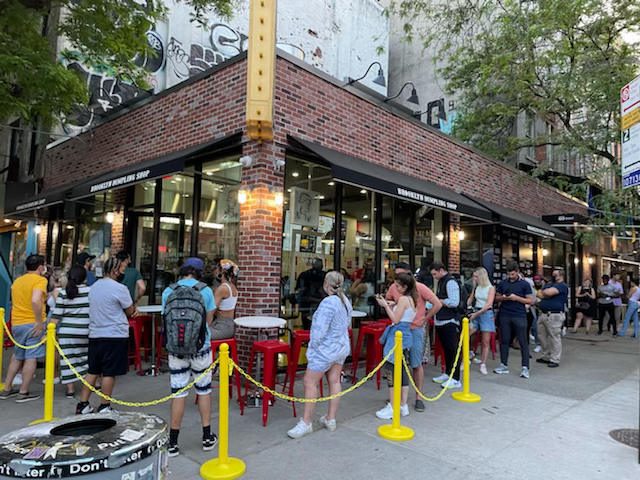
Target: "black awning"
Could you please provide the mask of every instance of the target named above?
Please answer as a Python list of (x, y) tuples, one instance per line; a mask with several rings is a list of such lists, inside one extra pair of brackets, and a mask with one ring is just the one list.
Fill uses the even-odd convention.
[(502, 225), (531, 234), (568, 243), (572, 243), (572, 236), (568, 233), (553, 227), (541, 219), (537, 217), (510, 209), (493, 203), (481, 200), (475, 200), (496, 214), (498, 220)]
[(166, 155), (140, 163), (129, 165), (124, 168), (96, 177), (73, 188), (69, 196), (72, 201), (84, 197), (97, 194), (108, 190), (126, 187), (141, 182), (155, 179), (178, 172), (183, 171), (187, 161), (204, 154), (218, 152), (225, 149), (240, 146), (241, 134), (232, 134), (184, 150), (176, 151)]
[(542, 219), (549, 224), (553, 226), (566, 226), (585, 225), (589, 225), (589, 218), (585, 215), (574, 213), (564, 213), (561, 214), (542, 216)]
[(492, 212), (476, 202), (454, 191), (427, 181), (333, 150), (312, 142), (290, 136), (289, 140), (294, 146), (297, 144), (326, 161), (332, 172), (332, 176), (337, 180), (345, 183), (368, 188), (372, 190), (399, 198), (488, 221), (492, 221)]
[(60, 189), (36, 193), (37, 187), (35, 182), (24, 183), (12, 182), (6, 183), (5, 207), (4, 205), (5, 215), (17, 215), (48, 207), (57, 204), (63, 203), (67, 189)]

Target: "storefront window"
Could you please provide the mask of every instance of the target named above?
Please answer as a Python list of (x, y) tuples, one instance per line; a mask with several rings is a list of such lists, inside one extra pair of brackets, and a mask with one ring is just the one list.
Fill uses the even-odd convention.
[(430, 273), (429, 268), (432, 263), (436, 261), (442, 261), (443, 257), (443, 247), (445, 236), (443, 225), (443, 212), (426, 206), (420, 206), (415, 212), (415, 231), (414, 235), (415, 251), (415, 255), (414, 264), (417, 271), (417, 280), (433, 288), (433, 279)]
[(472, 276), (475, 269), (483, 265), (481, 255), (482, 227), (466, 225), (462, 222), (459, 234), (460, 242), (460, 267), (461, 281), (471, 289), (472, 283)]
[(524, 234), (520, 234), (519, 245), (519, 264), (521, 272), (526, 278), (532, 278), (535, 273), (534, 270), (533, 256), (534, 242), (533, 236)]
[(411, 217), (418, 206), (415, 204), (395, 199), (395, 198), (385, 196), (382, 199), (383, 206), (381, 215), (382, 227), (382, 272), (384, 272), (384, 278), (387, 288), (393, 280), (393, 269), (398, 262), (405, 262), (411, 264), (410, 254), (411, 244)]

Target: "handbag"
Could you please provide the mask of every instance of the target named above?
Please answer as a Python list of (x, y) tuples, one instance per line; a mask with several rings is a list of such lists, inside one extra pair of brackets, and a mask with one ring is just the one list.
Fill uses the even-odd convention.
[(576, 309), (581, 310), (585, 310), (583, 311), (589, 310), (590, 306), (591, 305), (587, 302), (578, 302), (576, 305)]

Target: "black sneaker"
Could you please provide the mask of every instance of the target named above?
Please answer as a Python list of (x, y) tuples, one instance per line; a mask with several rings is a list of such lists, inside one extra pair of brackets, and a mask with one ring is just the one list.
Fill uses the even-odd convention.
[(424, 412), (425, 410), (425, 406), (422, 400), (420, 399), (416, 399), (414, 408), (416, 412)]
[(97, 413), (119, 413), (118, 411), (112, 408), (111, 404), (100, 404), (97, 409)]
[(202, 442), (202, 447), (204, 451), (209, 451), (213, 449), (217, 443), (217, 436), (214, 434), (210, 434), (212, 435), (208, 438), (204, 438)]
[(40, 399), (42, 397), (38, 394), (32, 394), (28, 392), (24, 393), (18, 393), (18, 395), (16, 399), (16, 403), (25, 403), (31, 401)]
[(175, 457), (179, 455), (179, 447), (176, 443), (175, 445), (169, 445), (167, 452), (169, 457)]
[(18, 395), (19, 391), (16, 389), (12, 389), (8, 391), (4, 391), (0, 392), (0, 400), (2, 400), (9, 399)]
[(549, 361), (547, 365), (547, 367), (551, 368), (555, 368), (559, 367), (559, 364), (554, 362)]
[(93, 407), (88, 403), (90, 402), (79, 402), (76, 407), (76, 415), (80, 415), (89, 414), (93, 413), (94, 411)]
[(551, 363), (550, 360), (542, 358), (539, 358), (535, 360), (537, 361), (535, 362), (545, 364), (549, 364)]

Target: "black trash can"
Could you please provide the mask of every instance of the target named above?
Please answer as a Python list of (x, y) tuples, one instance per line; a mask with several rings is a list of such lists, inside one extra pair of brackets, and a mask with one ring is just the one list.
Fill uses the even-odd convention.
[(0, 437), (0, 480), (20, 478), (36, 479), (63, 478), (72, 478), (84, 480), (161, 480), (167, 478), (167, 456), (168, 430), (165, 421), (158, 416), (139, 413), (124, 412), (75, 416), (24, 428)]

